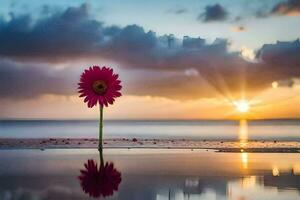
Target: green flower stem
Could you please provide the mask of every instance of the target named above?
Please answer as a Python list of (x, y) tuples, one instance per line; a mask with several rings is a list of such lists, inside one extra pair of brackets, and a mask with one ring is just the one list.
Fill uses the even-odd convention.
[(103, 145), (103, 106), (99, 105), (100, 109), (100, 113), (99, 128), (99, 141), (98, 150), (101, 151), (102, 151)]
[(100, 164), (100, 166), (104, 166), (103, 152), (103, 149), (102, 148), (100, 149), (99, 150)]

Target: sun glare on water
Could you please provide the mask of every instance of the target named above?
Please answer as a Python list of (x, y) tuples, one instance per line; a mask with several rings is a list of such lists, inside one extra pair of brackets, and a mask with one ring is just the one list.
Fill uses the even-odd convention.
[(249, 102), (245, 100), (238, 100), (240, 101), (235, 101), (234, 104), (238, 112), (245, 113), (249, 111), (250, 105), (249, 107)]

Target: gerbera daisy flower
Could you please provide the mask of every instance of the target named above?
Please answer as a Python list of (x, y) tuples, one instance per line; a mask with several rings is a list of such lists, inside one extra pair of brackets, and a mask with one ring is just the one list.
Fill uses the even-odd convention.
[(87, 104), (90, 109), (98, 103), (101, 107), (106, 106), (109, 104), (113, 104), (116, 98), (121, 96), (120, 90), (122, 89), (121, 82), (118, 78), (118, 74), (113, 74), (113, 69), (106, 67), (93, 66), (83, 72), (80, 78), (80, 82), (78, 83), (79, 87), (78, 86), (80, 97), (85, 97), (84, 100)]
[(97, 163), (93, 160), (88, 160), (84, 165), (85, 169), (79, 171), (81, 172), (80, 176), (78, 177), (80, 181), (81, 186), (84, 192), (95, 198), (103, 196), (104, 197), (113, 195), (114, 191), (117, 191), (119, 185), (121, 181), (121, 173), (115, 169), (113, 163), (109, 163), (107, 162), (104, 164), (100, 164), (99, 168), (98, 169)]
[(108, 106), (108, 104), (113, 104), (116, 98), (121, 96), (120, 90), (122, 89), (121, 82), (118, 78), (118, 74), (113, 74), (113, 69), (106, 67), (93, 66), (88, 69), (84, 70), (85, 71), (81, 74), (78, 90), (79, 88), (80, 97), (85, 97), (84, 100), (87, 104), (89, 108), (91, 108), (99, 103), (100, 110), (99, 131), (99, 147), (98, 145), (99, 152), (103, 148), (102, 144), (103, 130), (103, 105)]

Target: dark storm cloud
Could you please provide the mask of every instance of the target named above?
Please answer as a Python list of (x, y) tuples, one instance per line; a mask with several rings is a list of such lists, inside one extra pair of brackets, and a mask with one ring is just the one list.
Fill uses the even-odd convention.
[(23, 64), (9, 61), (1, 60), (0, 63), (0, 97), (21, 98), (29, 98), (37, 96), (41, 94), (57, 94), (68, 95), (73, 94), (76, 90), (76, 84), (71, 80), (69, 76), (69, 72), (64, 70), (53, 70), (48, 66), (44, 66), (33, 64)]
[(0, 53), (2, 56), (24, 58), (39, 58), (60, 59), (66, 57), (82, 55), (88, 55), (94, 53), (105, 37), (104, 33), (102, 31), (102, 25), (97, 21), (88, 18), (88, 6), (84, 4), (80, 7), (72, 7), (67, 9), (61, 13), (55, 13), (47, 17), (42, 18), (37, 21), (33, 21), (29, 15), (12, 16), (11, 20), (7, 21), (0, 20)]
[(128, 56), (134, 56), (139, 59), (143, 59), (143, 55), (148, 54), (155, 47), (157, 40), (154, 32), (145, 32), (143, 28), (136, 25), (130, 25), (123, 28), (115, 26), (104, 26), (101, 22), (91, 19), (88, 13), (88, 6), (85, 4), (79, 7), (72, 7), (67, 9), (63, 12), (57, 12), (37, 20), (33, 21), (29, 15), (16, 16), (12, 15), (12, 19), (8, 21), (0, 20), (0, 56), (15, 59), (21, 59), (38, 60), (52, 62), (60, 62), (66, 60), (73, 60), (74, 58), (99, 57), (108, 57), (106, 58), (116, 57), (120, 59), (129, 60)]
[(84, 4), (79, 7), (72, 7), (67, 9), (63, 12), (57, 12), (36, 21), (31, 20), (30, 16), (26, 15), (12, 17), (10, 21), (0, 21), (0, 56), (16, 60), (23, 59), (53, 62), (59, 62), (89, 57), (99, 57), (114, 60), (132, 67), (167, 67), (163, 64), (170, 62), (175, 57), (184, 55), (197, 54), (201, 57), (205, 54), (219, 53), (227, 47), (220, 43), (215, 43), (210, 45), (205, 44), (205, 39), (185, 37), (182, 41), (171, 35), (167, 35), (160, 37), (156, 36), (155, 32), (150, 31), (146, 32), (142, 27), (135, 25), (130, 25), (122, 28), (117, 26), (104, 26), (101, 22), (91, 19), (88, 13), (88, 6)]
[(284, 15), (300, 15), (300, 1), (298, 0), (287, 0), (282, 2), (281, 2), (275, 5), (271, 12), (271, 14)]
[(257, 55), (263, 62), (269, 65), (282, 66), (297, 68), (299, 68), (300, 66), (300, 43), (299, 39), (298, 39), (293, 42), (282, 42), (278, 41), (276, 44), (265, 44), (259, 51)]
[(209, 45), (205, 44), (190, 48), (185, 48), (181, 47), (179, 51), (170, 57), (164, 57), (164, 60), (161, 60), (161, 69), (164, 69), (163, 66), (171, 66), (168, 70), (183, 69), (187, 70), (191, 69), (196, 72), (192, 76), (188, 73), (176, 74), (172, 76), (164, 76), (162, 73), (156, 77), (152, 75), (150, 80), (146, 75), (143, 81), (143, 87), (148, 89), (143, 91), (139, 84), (132, 84), (132, 91), (138, 91), (144, 94), (149, 93), (157, 95), (163, 95), (175, 98), (195, 98), (212, 96), (218, 94), (225, 96), (239, 96), (241, 91), (246, 90), (250, 95), (267, 88), (271, 88), (271, 82), (278, 80), (284, 80), (293, 77), (300, 77), (300, 63), (299, 52), (300, 44), (298, 40), (294, 42), (279, 42), (276, 44), (264, 45), (259, 51), (257, 56), (258, 62), (249, 62), (245, 60), (236, 52), (232, 53), (228, 52), (226, 40), (218, 40)]
[[(300, 76), (299, 56), (299, 41), (266, 45), (261, 48), (257, 57), (260, 61), (255, 63), (244, 60), (238, 52), (229, 52), (228, 47), (228, 41), (224, 39), (217, 39), (212, 43), (207, 43), (205, 39), (185, 36), (182, 40), (171, 35), (157, 36), (153, 31), (145, 31), (141, 26), (131, 25), (125, 27), (111, 26), (106, 26), (102, 23), (91, 18), (88, 12), (88, 6), (84, 4), (79, 7), (71, 7), (62, 12), (55, 12), (36, 21), (32, 21), (29, 16), (15, 16), (10, 21), (0, 21), (0, 55), (11, 61), (0, 61), (0, 97), (33, 97), (38, 95), (51, 93), (58, 94), (74, 94), (76, 89), (75, 81), (78, 80), (79, 75), (69, 68), (65, 70), (55, 70), (50, 66), (55, 62), (74, 61), (91, 57), (100, 58), (117, 62), (120, 67), (130, 72), (132, 79), (124, 82), (124, 91), (128, 94), (161, 96), (175, 98), (198, 98), (210, 96), (215, 92), (224, 95), (228, 93), (238, 93), (242, 90), (255, 91), (269, 87), (274, 80), (280, 80)], [(137, 76), (132, 75), (136, 70), (142, 71)], [(40, 67), (37, 63), (44, 63)], [(25, 63), (19, 63), (25, 59)]]
[(201, 20), (205, 22), (222, 21), (223, 21), (227, 19), (228, 13), (225, 9), (225, 8), (220, 5), (220, 4), (217, 4), (213, 5), (209, 5), (205, 7), (205, 11), (198, 16), (198, 20)]

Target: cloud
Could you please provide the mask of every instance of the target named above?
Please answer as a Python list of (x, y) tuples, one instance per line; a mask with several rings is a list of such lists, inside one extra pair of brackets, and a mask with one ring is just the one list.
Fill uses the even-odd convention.
[(193, 68), (189, 68), (191, 69), (187, 69), (184, 71), (186, 76), (199, 76), (199, 72), (195, 69)]
[(166, 13), (170, 13), (178, 15), (184, 14), (188, 12), (189, 11), (185, 8), (172, 8), (168, 10), (167, 9)]
[(256, 11), (255, 12), (255, 16), (258, 18), (266, 18), (272, 16), (299, 16), (300, 14), (300, 1), (296, 0), (284, 0), (286, 1), (282, 1), (276, 4), (272, 7), (271, 8), (265, 7), (262, 8)]
[(300, 42), (298, 38), (297, 40), (296, 40), (292, 42), (283, 42), (279, 41), (275, 44), (265, 44), (258, 52), (257, 57), (259, 57), (265, 64), (272, 65), (276, 66), (289, 67), (296, 71), (300, 69), (300, 57), (299, 59), (300, 51)]
[(296, 15), (300, 15), (300, 1), (298, 0), (287, 0), (283, 2), (281, 2), (275, 5), (271, 11), (271, 14), (282, 15), (289, 15), (291, 16)]
[(237, 27), (233, 27), (231, 30), (234, 32), (242, 32), (246, 31), (246, 28), (243, 26), (235, 26)]
[(224, 7), (223, 8), (220, 4), (217, 4), (213, 5), (209, 5), (205, 7), (205, 11), (198, 16), (198, 20), (201, 20), (205, 22), (222, 21), (226, 20), (228, 16), (228, 12), (226, 11)]
[(296, 76), (300, 76), (299, 41), (289, 42), (280, 42), (276, 44), (267, 44), (262, 47), (256, 57), (258, 62), (244, 59), (245, 56), (253, 58), (253, 52), (246, 51), (238, 52), (232, 52), (228, 50), (229, 42), (225, 39), (217, 39), (211, 43), (202, 38), (185, 36), (182, 40), (172, 35), (157, 36), (154, 31), (146, 31), (139, 25), (129, 25), (124, 27), (112, 26), (105, 26), (102, 22), (92, 19), (88, 11), (88, 6), (84, 4), (79, 7), (71, 7), (62, 12), (55, 12), (36, 21), (31, 20), (29, 16), (14, 16), (10, 21), (0, 21), (0, 56), (5, 57), (0, 60), (0, 97), (11, 98), (30, 98), (44, 94), (60, 94), (67, 95), (76, 93), (76, 82), (79, 76), (75, 69), (70, 68), (60, 69), (53, 68), (59, 63), (71, 62), (75, 63), (80, 59), (87, 59), (91, 58), (108, 60), (118, 64), (125, 74), (131, 77), (123, 82), (125, 94), (159, 96), (180, 99), (210, 97), (217, 94), (226, 96), (239, 95), (241, 90), (247, 90), (249, 93), (269, 87), (273, 81), (290, 78)]
[[(299, 55), (299, 41), (289, 42), (279, 42), (275, 44), (268, 44), (259, 49), (256, 58), (256, 62), (252, 62), (255, 58), (255, 54), (253, 50), (244, 48), (241, 52), (229, 52), (227, 48), (228, 44), (226, 40), (217, 40), (211, 44), (207, 44), (199, 38), (192, 38), (186, 37), (186, 40), (199, 41), (198, 45), (182, 47), (184, 45), (171, 48), (173, 54), (169, 53), (160, 56), (160, 61), (152, 62), (154, 68), (150, 68), (156, 72), (151, 73), (147, 71), (142, 75), (143, 79), (132, 84), (128, 84), (128, 91), (132, 94), (161, 96), (184, 99), (185, 98), (193, 98), (210, 97), (218, 95), (237, 97), (241, 91), (247, 90), (249, 96), (253, 95), (258, 91), (271, 87), (271, 83), (276, 80), (287, 79), (291, 77), (300, 77), (300, 59), (295, 55)], [(150, 66), (152, 61), (148, 61), (143, 66)], [(159, 52), (169, 52), (167, 50)]]
[(291, 88), (295, 86), (296, 82), (295, 80), (291, 79), (288, 79), (284, 80), (280, 80), (272, 82), (272, 84), (271, 84), (274, 89), (278, 88), (279, 87), (286, 87)]
[(187, 12), (187, 9), (183, 8), (179, 9), (178, 9), (173, 12), (176, 14), (182, 14)]
[[(54, 13), (46, 17), (41, 18), (36, 21), (32, 20), (30, 15), (25, 15), (15, 16), (14, 13), (9, 21), (0, 20), (0, 55), (8, 57), (27, 58), (48, 58), (54, 60), (59, 60), (65, 57), (72, 57), (87, 55), (95, 53), (99, 50), (98, 45), (99, 47), (105, 38), (106, 33), (102, 31), (102, 25), (100, 22), (90, 19), (89, 17), (87, 4), (84, 4), (79, 7), (71, 7), (67, 9), (62, 13), (58, 12)], [(108, 31), (111, 29), (107, 29), (104, 31)]]
[(0, 60), (0, 98), (12, 98), (16, 99), (25, 98), (31, 98), (37, 96), (41, 94), (55, 94), (68, 95), (73, 94), (76, 90), (76, 84), (72, 80), (69, 71), (63, 69), (55, 70), (50, 67), (46, 65), (36, 64), (26, 64), (18, 63), (4, 60)]
[(254, 61), (256, 56), (256, 55), (253, 49), (248, 48), (244, 46), (241, 48), (241, 49), (240, 53), (243, 58), (250, 61)]

